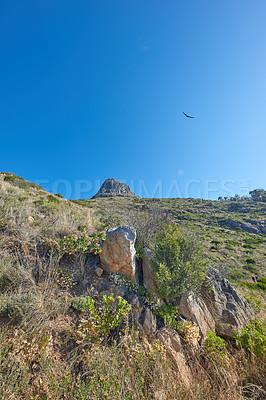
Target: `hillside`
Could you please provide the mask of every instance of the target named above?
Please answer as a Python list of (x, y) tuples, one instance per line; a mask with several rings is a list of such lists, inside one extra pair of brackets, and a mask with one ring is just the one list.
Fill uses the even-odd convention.
[(215, 201), (196, 199), (144, 199), (116, 198), (85, 200), (76, 200), (72, 202), (93, 210), (95, 216), (105, 223), (113, 226), (125, 223), (130, 224), (130, 219), (133, 223), (137, 215), (144, 219), (147, 214), (168, 214), (170, 218), (184, 228), (194, 232), (202, 243), (206, 258), (214, 265), (218, 266), (229, 280), (236, 282), (252, 282), (252, 275), (266, 276), (266, 203), (247, 201), (240, 202), (230, 201)]
[[(254, 201), (214, 201), (194, 199), (143, 199), (136, 197), (108, 197), (85, 200), (65, 200), (61, 195), (48, 193), (39, 186), (9, 173), (0, 173), (0, 398), (4, 400), (54, 399), (59, 400), (111, 399), (166, 400), (170, 399), (199, 400), (213, 399), (230, 400), (263, 399), (265, 395), (265, 270), (266, 264), (265, 203)], [(164, 226), (173, 246), (181, 246), (189, 252), (188, 271), (196, 267), (194, 278), (203, 294), (196, 298), (196, 309), (200, 316), (199, 322), (181, 307), (180, 293), (172, 301), (169, 292), (161, 298), (144, 288), (144, 248), (149, 247), (156, 251), (154, 243), (163, 240)], [(109, 257), (116, 235), (120, 235), (122, 253), (116, 258), (119, 265), (127, 251), (126, 244), (130, 240), (130, 254), (141, 271), (139, 285), (123, 275), (107, 273), (103, 262), (104, 256)], [(200, 281), (199, 276), (209, 264), (214, 267)], [(210, 281), (217, 300), (211, 303), (209, 289)], [(230, 326), (230, 335), (220, 333), (218, 327)], [(216, 304), (218, 317), (209, 315), (212, 304)], [(189, 304), (186, 294), (182, 292), (181, 299)], [(114, 229), (123, 225), (134, 227), (119, 230)], [(211, 320), (209, 334), (205, 328)], [(106, 233), (109, 227), (115, 228)]]

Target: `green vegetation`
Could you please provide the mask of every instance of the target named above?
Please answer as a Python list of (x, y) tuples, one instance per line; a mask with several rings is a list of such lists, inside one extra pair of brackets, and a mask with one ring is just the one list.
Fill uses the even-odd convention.
[(224, 366), (226, 359), (226, 345), (225, 341), (214, 332), (209, 331), (208, 333), (207, 331), (207, 337), (204, 342), (204, 347), (203, 345), (204, 352), (207, 358), (216, 363), (220, 365)]
[(61, 251), (70, 254), (79, 253), (83, 253), (85, 252), (97, 254), (101, 251), (101, 243), (105, 238), (105, 231), (99, 232), (94, 229), (90, 229), (85, 226), (78, 226), (78, 233), (66, 236), (62, 239), (60, 243), (60, 247)]
[(76, 333), (77, 335), (77, 343), (85, 346), (89, 346), (90, 351), (96, 346), (98, 346), (106, 340), (113, 329), (119, 326), (123, 318), (125, 318), (130, 311), (130, 307), (124, 299), (119, 296), (115, 300), (113, 293), (109, 296), (104, 295), (104, 296), (100, 307), (96, 308), (95, 302), (92, 298), (88, 297), (79, 300), (79, 302), (73, 302), (71, 305), (79, 310), (87, 312), (87, 316), (82, 318), (79, 325)]
[(245, 329), (242, 329), (236, 326), (234, 328), (234, 336), (236, 340), (238, 346), (248, 350), (253, 356), (255, 355), (262, 359), (264, 359), (266, 355), (266, 330), (261, 321), (254, 319), (251, 323), (247, 325)]
[[(265, 335), (264, 320), (266, 280), (265, 275), (266, 240), (264, 235), (256, 235), (243, 231), (238, 232), (222, 225), (222, 221), (228, 218), (251, 223), (262, 223), (265, 203), (251, 200), (239, 200), (213, 202), (197, 199), (145, 199), (117, 198), (69, 201), (56, 194), (49, 194), (40, 187), (12, 174), (2, 173), (0, 177), (0, 398), (4, 400), (14, 399), (23, 400), (85, 400), (89, 399), (186, 400), (242, 400), (263, 397), (265, 370)], [(258, 315), (255, 321), (242, 330), (235, 328), (236, 346), (219, 337), (213, 332), (208, 334), (206, 341), (199, 346), (199, 329), (197, 325), (180, 317), (176, 299), (184, 290), (196, 290), (201, 283), (208, 263), (222, 268), (223, 273), (237, 286)], [(115, 274), (109, 278), (105, 273), (99, 279), (94, 271), (106, 227), (122, 224), (134, 225), (137, 232), (137, 254), (141, 264), (143, 248), (147, 246), (153, 250), (158, 284), (158, 295), (166, 300), (160, 303), (140, 285), (133, 284), (127, 277)], [(133, 324), (131, 311), (134, 307), (142, 316), (144, 306), (150, 308), (159, 326), (172, 333), (176, 349), (181, 345), (191, 368), (190, 387), (185, 385), (166, 347), (152, 337), (144, 336), (138, 325)], [(250, 253), (257, 264), (247, 262)], [(253, 281), (254, 273), (259, 277)]]
[(153, 254), (153, 265), (155, 272), (155, 278), (157, 285), (157, 295), (168, 302), (172, 302), (185, 291), (197, 291), (201, 285), (205, 277), (207, 267), (206, 262), (203, 258), (201, 249), (195, 237), (182, 231), (174, 224), (163, 226), (155, 238)]

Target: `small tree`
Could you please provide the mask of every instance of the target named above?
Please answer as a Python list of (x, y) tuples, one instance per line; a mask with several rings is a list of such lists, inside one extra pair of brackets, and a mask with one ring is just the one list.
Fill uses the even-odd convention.
[(172, 302), (184, 292), (189, 290), (198, 291), (206, 276), (207, 264), (203, 257), (200, 245), (194, 236), (183, 231), (174, 224), (164, 226), (156, 236), (153, 250), (154, 258), (152, 262), (155, 273), (155, 279), (157, 283), (157, 295), (168, 302)]
[(250, 195), (253, 201), (266, 202), (266, 191), (263, 189), (256, 189), (254, 190), (249, 192)]

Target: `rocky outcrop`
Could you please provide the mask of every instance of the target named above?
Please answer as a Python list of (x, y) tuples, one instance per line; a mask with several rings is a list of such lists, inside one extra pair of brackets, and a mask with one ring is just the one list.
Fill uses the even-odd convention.
[(106, 236), (106, 240), (103, 242), (102, 251), (100, 254), (101, 266), (105, 272), (110, 274), (114, 273), (123, 274), (130, 278), (133, 283), (138, 283), (138, 274), (136, 260), (136, 253), (134, 245), (136, 238), (136, 232), (134, 228), (127, 226), (121, 226), (123, 227), (108, 229)]
[(153, 336), (156, 334), (156, 319), (153, 314), (150, 308), (146, 307), (144, 313), (143, 320), (143, 324), (142, 322), (144, 332), (148, 335)]
[(189, 388), (192, 383), (192, 374), (184, 354), (184, 347), (182, 346), (181, 339), (179, 335), (175, 330), (168, 328), (161, 328), (157, 333), (157, 337), (158, 339), (166, 349), (167, 355), (171, 360), (175, 369), (176, 369), (180, 376), (180, 377), (187, 388)]
[(233, 327), (236, 326), (243, 328), (255, 317), (254, 312), (250, 306), (231, 283), (220, 275), (219, 271), (213, 268), (209, 268), (207, 278), (208, 284), (203, 285), (200, 293), (197, 297), (192, 294), (182, 294), (180, 301), (180, 313), (186, 318), (196, 322), (199, 326), (202, 337), (205, 338), (208, 330), (215, 330), (217, 334), (225, 338), (229, 339), (233, 338)]
[(204, 339), (207, 335), (207, 331), (215, 331), (215, 322), (212, 316), (205, 303), (201, 297), (194, 294), (182, 294), (180, 301), (180, 306), (179, 304), (181, 314), (187, 319), (195, 323), (199, 326), (200, 330), (201, 338)]
[(220, 224), (223, 226), (225, 226), (235, 230), (239, 228), (246, 232), (250, 233), (257, 234), (261, 233), (260, 229), (256, 226), (249, 223), (239, 221), (228, 218), (229, 219), (221, 220)]
[(108, 197), (113, 197), (117, 196), (124, 197), (137, 197), (131, 190), (129, 186), (113, 178), (108, 178), (102, 185), (100, 189), (97, 193), (97, 194), (92, 197), (92, 199)]

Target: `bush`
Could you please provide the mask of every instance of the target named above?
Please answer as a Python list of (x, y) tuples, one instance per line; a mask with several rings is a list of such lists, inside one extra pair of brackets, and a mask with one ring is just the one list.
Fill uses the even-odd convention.
[(157, 283), (157, 296), (170, 302), (173, 301), (184, 292), (191, 290), (197, 291), (205, 279), (207, 266), (206, 262), (203, 258), (201, 249), (194, 236), (188, 234), (180, 230), (175, 224), (164, 226), (156, 237), (153, 252), (153, 259), (152, 264), (155, 271), (155, 279)]
[(265, 357), (266, 347), (266, 335), (265, 328), (262, 323), (262, 322), (255, 318), (251, 323), (246, 326), (246, 328), (242, 329), (234, 325), (234, 337), (236, 341), (237, 345), (247, 350), (252, 354), (257, 356), (262, 359)]
[(87, 226), (80, 226), (78, 234), (73, 234), (66, 236), (61, 240), (60, 245), (61, 251), (69, 254), (89, 252), (89, 253), (93, 252), (97, 255), (101, 250), (101, 243), (105, 238), (105, 232), (98, 232), (94, 230), (87, 229)]
[(249, 271), (255, 274), (258, 274), (258, 270), (256, 268), (251, 265), (244, 265), (243, 269), (244, 267), (244, 269)]
[(76, 307), (81, 311), (88, 311), (88, 317), (83, 317), (77, 331), (77, 343), (91, 347), (99, 345), (105, 341), (112, 330), (119, 325), (124, 317), (128, 314), (130, 307), (125, 299), (119, 296), (115, 300), (113, 294), (109, 296), (104, 295), (101, 307), (96, 308), (94, 300), (88, 296), (87, 298), (83, 298), (73, 304)]
[(167, 326), (173, 329), (177, 329), (179, 325), (178, 318), (180, 315), (180, 311), (178, 307), (171, 304), (169, 304), (163, 303), (161, 306), (157, 307), (156, 312), (157, 315), (161, 317), (164, 321), (165, 326)]
[(57, 197), (56, 197), (53, 195), (48, 195), (47, 197), (47, 201), (53, 203), (59, 204), (60, 202)]
[(257, 262), (252, 258), (247, 258), (246, 261), (247, 264), (254, 264)]
[(209, 331), (208, 333), (207, 331), (207, 337), (204, 342), (203, 347), (204, 354), (206, 357), (217, 365), (221, 365), (225, 366), (225, 365), (227, 361), (226, 352), (226, 346), (225, 341), (214, 332)]
[(0, 296), (0, 316), (5, 316), (14, 319), (21, 319), (30, 312), (34, 308), (36, 300), (36, 296), (32, 293), (23, 293), (25, 294), (20, 294), (4, 295)]

